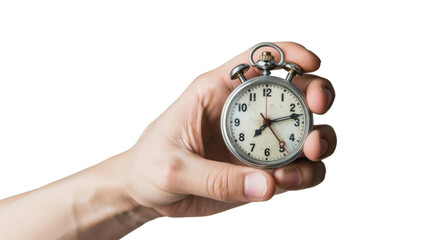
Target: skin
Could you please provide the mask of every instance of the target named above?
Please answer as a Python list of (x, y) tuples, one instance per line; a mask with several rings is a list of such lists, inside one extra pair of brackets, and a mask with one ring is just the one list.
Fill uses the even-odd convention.
[[(303, 155), (291, 164), (274, 170), (263, 170), (245, 166), (230, 153), (224, 144), (220, 130), (220, 116), (224, 102), (232, 90), (239, 85), (239, 81), (230, 81), (229, 74), (231, 69), (240, 63), (248, 63), (248, 50), (218, 68), (199, 76), (170, 107), (147, 127), (134, 146), (128, 150), (80, 172), (35, 190), (5, 199), (0, 201), (0, 239), (118, 239), (145, 223), (160, 216), (182, 217), (211, 215), (250, 202), (269, 200), (273, 195), (290, 190), (298, 190), (312, 187), (322, 182), (326, 171), (324, 164), (320, 160), (329, 156), (334, 152), (336, 145), (336, 136), (333, 128), (327, 125), (316, 126), (305, 141)], [(328, 80), (314, 75), (305, 74), (301, 77), (296, 77), (293, 81), (305, 94), (310, 110), (318, 114), (324, 114), (331, 106), (335, 97), (334, 89)], [(286, 53), (285, 60), (299, 65), (306, 73), (319, 69), (320, 60), (316, 55), (299, 44), (288, 42), (275, 43)], [(246, 75), (248, 79), (261, 75), (259, 71), (252, 68)], [(254, 54), (260, 56), (261, 49)], [(273, 53), (278, 60), (277, 53)]]

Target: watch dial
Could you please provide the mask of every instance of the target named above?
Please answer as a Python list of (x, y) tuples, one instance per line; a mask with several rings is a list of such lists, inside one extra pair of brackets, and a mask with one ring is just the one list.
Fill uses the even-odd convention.
[(306, 136), (307, 122), (304, 103), (299, 96), (297, 96), (287, 87), (272, 83), (268, 84), (260, 83), (251, 84), (241, 90), (231, 102), (229, 113), (226, 120), (232, 145), (247, 158), (251, 158), (269, 163), (295, 154), (299, 151)]

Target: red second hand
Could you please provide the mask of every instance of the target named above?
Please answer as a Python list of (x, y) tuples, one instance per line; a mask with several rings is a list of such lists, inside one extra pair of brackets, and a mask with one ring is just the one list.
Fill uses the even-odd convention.
[(269, 94), (266, 94), (266, 112), (265, 116), (264, 121), (266, 117), (267, 118), (268, 118), (267, 111), (267, 95)]
[(280, 140), (269, 124), (269, 122), (264, 116), (261, 112), (260, 114), (264, 120), (264, 124), (268, 126), (271, 131), (279, 142), (280, 147), (285, 149), (286, 152), (288, 153), (288, 152), (285, 147), (286, 143), (285, 145), (285, 142)]

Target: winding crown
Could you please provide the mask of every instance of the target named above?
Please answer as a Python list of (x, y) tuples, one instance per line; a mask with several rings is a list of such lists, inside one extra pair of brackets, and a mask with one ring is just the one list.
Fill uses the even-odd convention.
[(259, 60), (265, 61), (269, 61), (274, 60), (274, 56), (271, 55), (271, 52), (267, 51), (264, 51), (260, 57)]

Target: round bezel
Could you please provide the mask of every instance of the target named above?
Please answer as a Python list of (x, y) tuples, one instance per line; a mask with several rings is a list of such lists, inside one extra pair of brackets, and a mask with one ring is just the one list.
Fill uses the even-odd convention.
[(236, 157), (243, 162), (249, 165), (260, 168), (277, 168), (289, 164), (301, 155), (303, 146), (305, 141), (301, 141), (299, 145), (291, 153), (286, 156), (274, 161), (267, 161), (256, 159), (246, 154), (233, 140), (230, 129), (231, 126), (230, 121), (231, 108), (233, 107), (233, 103), (246, 91), (255, 85), (264, 84), (270, 84), (279, 85), (291, 91), (295, 95), (302, 106), (304, 115), (306, 120), (306, 124), (304, 130), (304, 139), (306, 139), (313, 126), (312, 114), (308, 108), (303, 93), (294, 85), (281, 78), (273, 76), (260, 76), (249, 80), (237, 87), (230, 95), (226, 101), (222, 111), (221, 120), (221, 131), (225, 142), (228, 148), (233, 154)]

